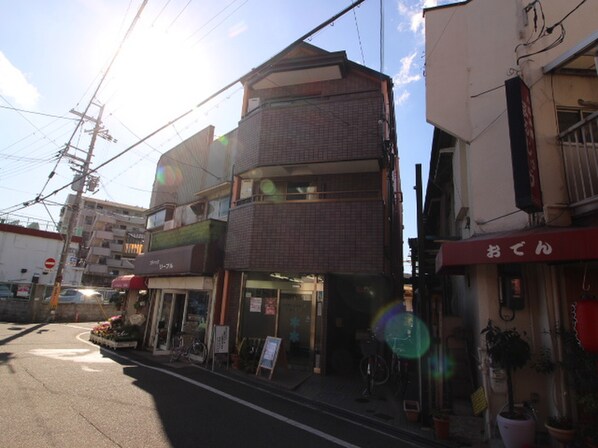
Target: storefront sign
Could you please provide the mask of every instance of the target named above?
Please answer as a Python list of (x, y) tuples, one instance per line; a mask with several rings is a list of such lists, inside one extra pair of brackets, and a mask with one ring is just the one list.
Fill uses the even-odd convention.
[(536, 146), (530, 90), (521, 78), (517, 77), (505, 81), (509, 131), (516, 206), (520, 209), (530, 213), (542, 211), (543, 206)]
[(455, 267), (479, 264), (487, 264), (577, 261), (595, 259), (598, 252), (598, 227), (566, 228), (560, 229), (542, 228), (534, 230), (491, 234), (460, 241), (443, 243), (437, 255), (436, 262), (436, 271), (440, 272)]
[(197, 274), (211, 271), (212, 267), (206, 265), (210, 262), (206, 257), (206, 246), (203, 244), (194, 244), (196, 245), (185, 246), (140, 254), (135, 261), (135, 269), (134, 271), (136, 275), (160, 275), (183, 274)]

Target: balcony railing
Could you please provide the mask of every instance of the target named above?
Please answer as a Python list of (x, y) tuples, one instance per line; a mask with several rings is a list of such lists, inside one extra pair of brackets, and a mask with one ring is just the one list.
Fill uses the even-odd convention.
[(559, 135), (562, 147), (565, 171), (571, 206), (581, 205), (593, 199), (598, 199), (598, 111), (585, 118)]
[(368, 199), (377, 200), (381, 198), (381, 194), (380, 190), (361, 190), (359, 191), (335, 191), (325, 192), (321, 191), (317, 192), (286, 193), (262, 194), (258, 194), (245, 198), (236, 201), (234, 205), (238, 206), (251, 203), (260, 202), (321, 202), (332, 201), (337, 202), (345, 200)]

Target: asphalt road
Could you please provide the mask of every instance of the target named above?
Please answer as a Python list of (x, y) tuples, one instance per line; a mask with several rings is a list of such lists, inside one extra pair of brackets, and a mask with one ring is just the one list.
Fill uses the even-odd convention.
[(88, 448), (105, 447), (285, 447), (396, 447), (423, 446), (328, 412), (315, 406), (288, 399), (205, 369), (188, 366), (170, 368), (128, 358), (125, 353), (103, 350), (87, 341), (90, 324), (0, 324), (0, 447), (84, 447)]

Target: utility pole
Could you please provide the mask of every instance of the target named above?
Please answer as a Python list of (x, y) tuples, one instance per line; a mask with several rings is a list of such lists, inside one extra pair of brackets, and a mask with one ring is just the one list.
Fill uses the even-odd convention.
[(93, 103), (100, 108), (97, 119), (74, 111), (70, 111), (86, 120), (95, 122), (88, 151), (80, 172), (74, 184), (76, 195), (68, 222), (66, 234), (64, 238), (64, 243), (59, 262), (57, 268), (55, 280), (51, 297), (50, 304), (51, 313), (50, 320), (54, 320), (55, 316), (55, 311), (58, 305), (58, 298), (60, 294), (63, 273), (66, 263), (69, 251), (71, 240), (72, 239), (79, 212), (81, 200), (86, 184), (90, 169), (90, 165), (96, 140), (98, 136), (102, 136), (101, 133), (104, 132), (101, 121), (104, 109), (104, 106)]

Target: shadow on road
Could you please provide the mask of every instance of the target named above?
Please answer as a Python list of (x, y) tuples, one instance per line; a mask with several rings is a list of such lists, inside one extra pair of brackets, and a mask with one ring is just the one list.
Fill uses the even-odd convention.
[(10, 327), (7, 329), (15, 331), (22, 330), (20, 332), (0, 340), (0, 345), (4, 345), (14, 340), (24, 336), (37, 330), (43, 331), (49, 331), (47, 330), (40, 330), (48, 324), (42, 323), (28, 328), (18, 327)]

